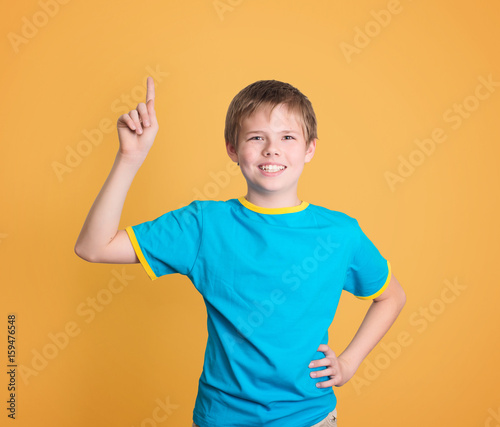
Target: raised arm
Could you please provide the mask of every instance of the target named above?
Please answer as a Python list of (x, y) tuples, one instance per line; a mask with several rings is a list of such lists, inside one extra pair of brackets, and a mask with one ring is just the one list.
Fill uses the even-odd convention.
[(80, 257), (90, 262), (105, 263), (135, 263), (139, 262), (128, 236), (125, 230), (118, 230), (121, 214), (127, 193), (137, 172), (144, 161), (153, 143), (159, 128), (154, 107), (155, 92), (153, 77), (147, 77), (147, 86), (146, 103), (139, 103), (136, 109), (119, 117), (117, 121), (117, 126), (119, 141), (119, 149), (117, 153), (111, 170), (101, 190), (95, 200), (89, 212), (75, 245), (75, 253)]

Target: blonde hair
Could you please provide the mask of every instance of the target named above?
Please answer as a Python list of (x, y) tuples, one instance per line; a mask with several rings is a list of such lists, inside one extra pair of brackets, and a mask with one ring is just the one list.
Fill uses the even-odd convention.
[(285, 104), (289, 112), (296, 114), (301, 122), (303, 134), (306, 142), (306, 147), (308, 147), (311, 141), (317, 137), (317, 120), (311, 103), (308, 98), (297, 89), (290, 84), (275, 80), (260, 80), (249, 85), (240, 91), (232, 100), (228, 108), (225, 124), (224, 137), (226, 142), (229, 142), (236, 150), (238, 147), (238, 139), (241, 128), (242, 121), (253, 113), (258, 107), (271, 106), (271, 111), (278, 105)]

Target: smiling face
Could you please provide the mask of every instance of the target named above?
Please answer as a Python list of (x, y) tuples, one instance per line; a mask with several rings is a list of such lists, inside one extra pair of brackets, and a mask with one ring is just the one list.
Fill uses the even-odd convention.
[(288, 112), (286, 105), (280, 103), (272, 111), (268, 105), (257, 109), (252, 115), (244, 119), (239, 133), (237, 150), (230, 144), (226, 142), (227, 153), (233, 161), (239, 162), (241, 170), (247, 182), (248, 190), (246, 199), (257, 206), (268, 207), (290, 207), (299, 205), (301, 202), (297, 195), (297, 185), (305, 164), (311, 160), (315, 152), (316, 142), (314, 138), (307, 148), (300, 121), (294, 114)]

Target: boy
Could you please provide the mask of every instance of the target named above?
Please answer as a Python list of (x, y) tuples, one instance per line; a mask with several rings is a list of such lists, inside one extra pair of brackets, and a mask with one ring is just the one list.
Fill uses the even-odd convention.
[[(225, 135), (227, 153), (240, 167), (249, 188), (245, 196), (224, 201), (195, 200), (185, 207), (165, 213), (157, 219), (118, 230), (123, 203), (134, 176), (146, 157), (158, 130), (153, 79), (148, 76), (146, 102), (119, 118), (117, 124), (120, 146), (111, 171), (88, 215), (75, 246), (75, 252), (86, 261), (106, 263), (140, 263), (152, 280), (164, 275), (176, 273), (187, 275), (202, 295), (207, 308), (208, 342), (193, 415), (194, 426), (207, 427), (279, 426), (314, 427), (336, 425), (336, 399), (332, 386), (340, 387), (353, 376), (363, 360), (390, 328), (405, 304), (405, 293), (391, 272), (391, 266), (362, 231), (357, 221), (348, 215), (300, 200), (297, 195), (297, 183), (304, 167), (314, 156), (317, 137), (315, 114), (309, 99), (291, 85), (273, 80), (258, 81), (241, 90), (231, 102), (226, 116)], [(339, 357), (328, 345), (328, 329), (333, 319), (342, 290), (373, 301), (353, 340)]]

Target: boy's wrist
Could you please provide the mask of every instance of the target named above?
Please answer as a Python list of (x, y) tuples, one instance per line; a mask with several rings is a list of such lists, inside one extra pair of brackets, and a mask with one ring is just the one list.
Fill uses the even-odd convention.
[(353, 376), (363, 361), (358, 359), (360, 358), (353, 357), (352, 355), (346, 354), (344, 352), (338, 356), (338, 359), (340, 359), (345, 362), (345, 364), (350, 367), (349, 368), (352, 372)]
[(123, 153), (119, 150), (116, 155), (116, 161), (120, 163), (120, 164), (124, 164), (139, 168), (143, 163), (146, 157), (146, 156), (134, 154), (127, 154)]

